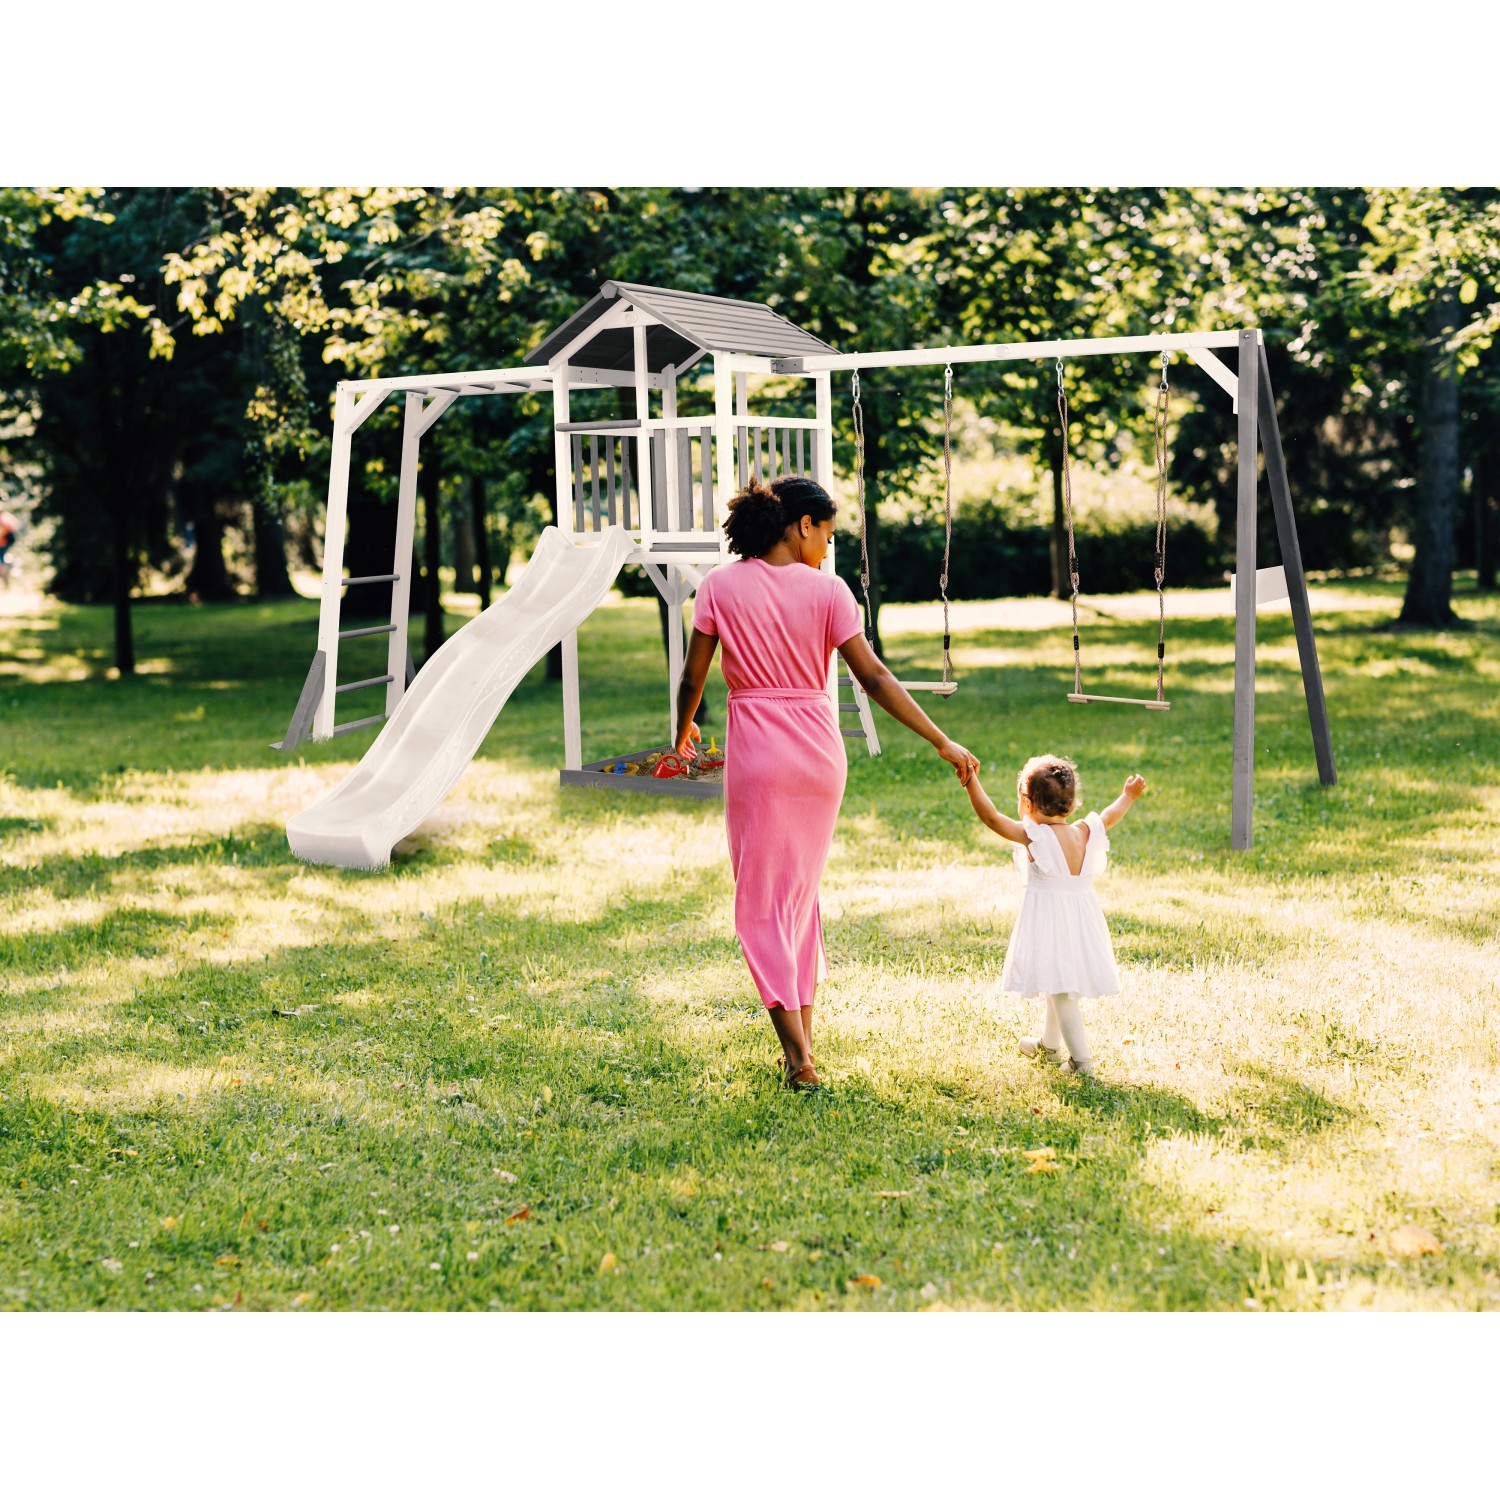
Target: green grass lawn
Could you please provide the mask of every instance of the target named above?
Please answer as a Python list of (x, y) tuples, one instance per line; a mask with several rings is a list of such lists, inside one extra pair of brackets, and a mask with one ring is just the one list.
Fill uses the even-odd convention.
[[(957, 644), (963, 690), (934, 714), (985, 761), (990, 790), (1004, 794), (1025, 756), (1050, 749), (1074, 756), (1093, 807), (1138, 769), (1151, 787), (1120, 831), (1102, 896), (1115, 937), (1125, 994), (1087, 1009), (1101, 1081), (1062, 1080), (1015, 1054), (1035, 1017), (996, 991), (1017, 893), (1007, 849), (979, 826), (946, 766), (888, 721), (882, 758), (856, 752), (823, 898), (834, 972), (817, 1009), (823, 1092), (799, 1097), (777, 1088), (773, 1039), (735, 946), (720, 807), (559, 788), (561, 694), (538, 668), (519, 689), (451, 799), (384, 873), (301, 866), (287, 851), (283, 820), (345, 772), (371, 734), (276, 754), (313, 647), (315, 604), (139, 607), (139, 677), (108, 679), (108, 612), (50, 607), (0, 617), (0, 1305), (15, 1308), (1477, 1308), (1500, 1304), (1500, 603), (1459, 596), (1470, 630), (1395, 634), (1370, 628), (1396, 611), (1395, 586), (1367, 583), (1318, 622), (1341, 781), (1318, 787), (1287, 614), (1262, 615), (1255, 850), (1228, 850), (1233, 621), (1204, 617), (1171, 624), (1171, 714), (1067, 706), (1071, 662), (1064, 630), (971, 630)], [(586, 760), (660, 742), (668, 701), (654, 606), (614, 599), (582, 633)], [(1149, 682), (1154, 625), (1115, 619), (1087, 627), (1095, 691), (1140, 692)], [(930, 676), (935, 642), (894, 634), (897, 668)], [(1409, 1258), (1391, 1236), (1409, 1222), (1430, 1231), (1442, 1253)], [(1057, 1171), (1028, 1171), (1036, 1147), (1054, 1147)]]

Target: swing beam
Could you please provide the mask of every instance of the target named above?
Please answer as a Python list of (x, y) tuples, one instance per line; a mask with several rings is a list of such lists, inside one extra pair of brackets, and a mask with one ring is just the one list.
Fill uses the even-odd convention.
[[(1318, 774), (1323, 786), (1335, 785), (1337, 776), (1309, 600), (1263, 338), (1258, 328), (1224, 331), (1076, 339), (823, 355), (769, 361), (771, 373), (790, 374), (916, 366), (1179, 352), (1196, 362), (1231, 398), (1238, 423), (1236, 577), (1254, 579), (1257, 570), (1256, 543), (1260, 459), (1262, 455), (1286, 581)], [(1246, 851), (1253, 844), (1256, 609), (1256, 589), (1245, 587), (1235, 589), (1235, 675), (1231, 805), (1231, 846)], [(1150, 709), (1165, 709), (1166, 703), (1070, 693), (1070, 702), (1117, 702)], [(1237, 349), (1237, 371), (1231, 371), (1212, 351)]]

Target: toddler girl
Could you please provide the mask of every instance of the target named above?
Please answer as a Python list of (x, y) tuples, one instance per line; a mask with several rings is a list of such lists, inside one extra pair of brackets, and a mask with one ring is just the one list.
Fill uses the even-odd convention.
[(1108, 928), (1092, 887), (1093, 876), (1104, 869), (1109, 848), (1108, 830), (1120, 821), (1146, 786), (1139, 774), (1128, 777), (1120, 795), (1101, 813), (1091, 812), (1074, 824), (1066, 822), (1078, 802), (1079, 779), (1071, 760), (1045, 754), (1028, 760), (1017, 779), (1019, 821), (999, 813), (974, 774), (965, 783), (973, 806), (982, 823), (1015, 845), (1014, 858), (1024, 882), (1022, 902), (1006, 958), (1001, 987), (1007, 992), (1044, 998), (1046, 1007), (1040, 1037), (1020, 1040), (1020, 1051), (1027, 1057), (1058, 1062), (1064, 1042), (1068, 1052), (1067, 1071), (1092, 1076), (1095, 1071), (1077, 1001), (1120, 993)]

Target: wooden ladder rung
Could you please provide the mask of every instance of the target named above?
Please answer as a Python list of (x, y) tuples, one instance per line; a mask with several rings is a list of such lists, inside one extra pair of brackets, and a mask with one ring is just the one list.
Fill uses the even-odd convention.
[(340, 580), (342, 586), (350, 586), (380, 583), (392, 583), (400, 580), (401, 575), (392, 573), (384, 575), (370, 575), (354, 577), (347, 577)]
[(1072, 703), (1106, 703), (1143, 708), (1150, 710), (1170, 710), (1170, 702), (1098, 695), (1089, 695), (1068, 693), (1067, 700)]
[(343, 693), (377, 685), (389, 683), (394, 680), (393, 674), (386, 674), (336, 686), (335, 693)]
[(839, 711), (842, 713), (859, 713), (859, 706), (855, 703), (839, 703)]
[(341, 630), (338, 634), (338, 639), (348, 639), (379, 634), (386, 634), (394, 632), (397, 628), (395, 624), (367, 627), (345, 630)]
[(845, 727), (840, 730), (843, 737), (850, 738), (858, 738), (862, 740), (867, 740), (867, 736), (863, 728), (849, 728)]
[(386, 716), (382, 713), (365, 718), (336, 726), (331, 730), (334, 736), (350, 733), (384, 721)]

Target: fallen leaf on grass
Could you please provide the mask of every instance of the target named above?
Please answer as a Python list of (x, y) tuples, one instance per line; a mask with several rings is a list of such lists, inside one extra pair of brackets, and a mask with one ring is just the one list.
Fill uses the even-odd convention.
[(861, 1289), (867, 1289), (871, 1290), (879, 1288), (883, 1283), (878, 1276), (871, 1274), (865, 1274), (853, 1278), (846, 1282), (846, 1289), (850, 1290)]
[(521, 1207), (511, 1214), (504, 1220), (507, 1225), (528, 1220), (531, 1212), (529, 1205), (523, 1204)]
[(777, 1253), (786, 1253), (790, 1248), (788, 1242), (781, 1240), (776, 1240), (760, 1248)]
[(513, 1173), (503, 1169), (495, 1168), (492, 1174), (504, 1183), (514, 1183), (518, 1181), (517, 1176)]
[(101, 1264), (104, 1269), (113, 1272), (118, 1272), (123, 1270), (123, 1264), (117, 1259), (107, 1257), (101, 1260)]
[(877, 1190), (874, 1195), (878, 1198), (884, 1198), (888, 1199), (908, 1197), (912, 1195), (911, 1190)]
[(600, 1274), (606, 1274), (615, 1270), (618, 1264), (617, 1258), (613, 1252), (605, 1252), (600, 1261), (598, 1270)]
[(311, 1299), (311, 1294), (304, 1291), (296, 1294), (292, 1299), (292, 1307), (300, 1307), (306, 1305)]
[(238, 1256), (231, 1254), (226, 1254), (216, 1258), (215, 1265), (222, 1267), (232, 1267), (240, 1265), (241, 1261)]
[(1025, 1170), (1024, 1175), (1061, 1171), (1061, 1165), (1053, 1161), (1045, 1160), (1033, 1160)]
[(1048, 1146), (1022, 1150), (1022, 1155), (1033, 1162), (1054, 1160), (1056, 1156), (1055, 1148)]
[(553, 1093), (549, 1086), (543, 1085), (541, 1092), (544, 1102), (550, 1103), (553, 1097)]
[(161, 1228), (168, 1230), (176, 1229), (180, 1222), (180, 1216), (165, 1216), (160, 1220)]
[(1442, 1254), (1444, 1247), (1429, 1231), (1414, 1224), (1401, 1225), (1391, 1236), (1390, 1247), (1395, 1254), (1408, 1257), (1417, 1257)]

